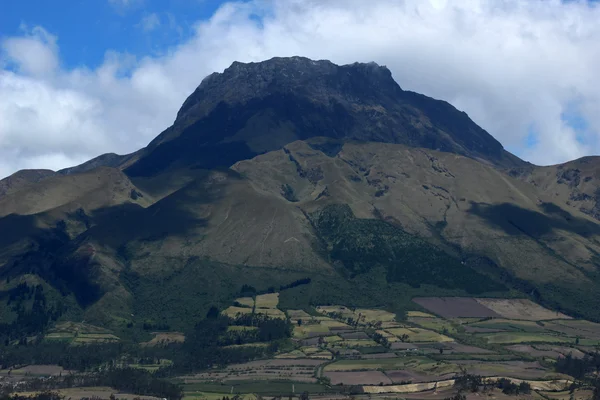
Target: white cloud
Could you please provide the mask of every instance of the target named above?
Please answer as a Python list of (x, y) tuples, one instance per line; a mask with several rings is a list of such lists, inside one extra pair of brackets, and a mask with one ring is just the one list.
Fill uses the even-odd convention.
[[(600, 9), (583, 2), (561, 2), (557, 0), (505, 1), (473, 0), (406, 0), (402, 2), (391, 0), (331, 0), (324, 2), (315, 0), (257, 1), (249, 3), (231, 3), (223, 5), (210, 20), (196, 24), (194, 36), (162, 56), (139, 59), (109, 52), (103, 65), (93, 70), (81, 68), (70, 70), (60, 69), (56, 39), (40, 28), (22, 37), (5, 39), (3, 65), (14, 66), (0, 73), (0, 175), (24, 167), (64, 167), (107, 151), (126, 153), (138, 149), (171, 124), (180, 105), (206, 75), (214, 71), (221, 71), (234, 61), (257, 61), (276, 56), (299, 55), (341, 63), (372, 61), (387, 65), (403, 88), (446, 100), (465, 111), (511, 150), (533, 162), (544, 164), (560, 162), (600, 151), (600, 78), (596, 71), (600, 70)], [(588, 122), (588, 130), (580, 135), (563, 121), (563, 114), (572, 110), (573, 103)], [(532, 126), (539, 134), (531, 149), (524, 144)], [(262, 16), (261, 24), (256, 22), (256, 15)]]
[(12, 63), (20, 72), (37, 76), (49, 75), (55, 72), (59, 65), (58, 55), (57, 38), (49, 33), (43, 27), (34, 27), (30, 32), (26, 26), (20, 26), (24, 32), (24, 36), (8, 38), (1, 43), (3, 65)]
[(146, 32), (150, 32), (160, 27), (161, 23), (159, 18), (157, 14), (156, 13), (152, 13), (143, 17), (137, 25), (142, 31)]

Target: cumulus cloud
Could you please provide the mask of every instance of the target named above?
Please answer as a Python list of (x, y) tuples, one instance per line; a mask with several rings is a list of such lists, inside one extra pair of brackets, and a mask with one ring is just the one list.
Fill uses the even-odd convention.
[[(257, 1), (225, 4), (207, 21), (198, 22), (190, 39), (160, 56), (136, 59), (126, 55), (108, 52), (104, 63), (98, 68), (61, 69), (56, 39), (39, 27), (20, 37), (6, 39), (2, 44), (4, 69), (0, 78), (0, 175), (25, 167), (65, 167), (104, 152), (128, 153), (144, 145), (172, 122), (180, 105), (206, 75), (214, 71), (221, 71), (234, 61), (257, 61), (276, 56), (300, 55), (342, 63), (375, 61), (388, 66), (401, 87), (448, 101), (463, 110), (516, 154), (538, 164), (556, 163), (599, 152), (600, 115), (597, 111), (600, 104), (600, 50), (600, 8), (582, 1), (534, 0), (529, 1), (447, 0), (373, 0), (366, 2), (359, 0), (293, 0), (282, 2)], [(573, 120), (585, 120), (585, 128), (573, 124)]]

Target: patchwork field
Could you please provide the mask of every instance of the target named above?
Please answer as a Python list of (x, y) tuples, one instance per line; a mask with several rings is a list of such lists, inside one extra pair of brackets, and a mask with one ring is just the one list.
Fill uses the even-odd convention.
[(69, 322), (62, 322), (57, 325), (45, 335), (44, 340), (51, 341), (65, 341), (75, 345), (77, 344), (96, 343), (106, 343), (119, 341), (121, 339), (107, 330), (90, 324)]
[(326, 361), (315, 359), (271, 359), (231, 365), (222, 370), (185, 376), (181, 378), (185, 384), (204, 383), (218, 382), (225, 383), (236, 382), (246, 380), (286, 380), (300, 382), (316, 382), (315, 373), (316, 368)]
[(222, 311), (222, 314), (235, 319), (237, 316), (251, 314), (263, 314), (273, 318), (287, 319), (287, 316), (283, 311), (277, 308), (279, 303), (279, 293), (267, 293), (269, 294), (258, 295), (255, 297), (242, 297), (236, 299), (233, 305)]
[(475, 298), (468, 298), (450, 297), (446, 298), (440, 297), (424, 297), (412, 299), (414, 302), (431, 312), (445, 318), (468, 317), (484, 317), (499, 318), (502, 316), (480, 303)]
[[(517, 382), (526, 380), (539, 390), (563, 390), (569, 377), (555, 372), (551, 364), (559, 357), (569, 355), (580, 358), (596, 344), (600, 344), (600, 324), (570, 318), (523, 299), (496, 299), (433, 297), (414, 299), (415, 305), (427, 311), (415, 310), (408, 312), (405, 320), (399, 320), (394, 313), (379, 309), (354, 309), (341, 305), (318, 306), (309, 310), (279, 310), (276, 293), (252, 298), (241, 298), (225, 312), (277, 312), (279, 318), (289, 318), (293, 325), (292, 348), (287, 348), (272, 359), (237, 365), (196, 375), (185, 377), (185, 386), (208, 393), (222, 385), (236, 389), (251, 382), (286, 386), (291, 383), (310, 385), (311, 391), (327, 398), (340, 387), (361, 385), (363, 392), (373, 396), (383, 396), (387, 393), (410, 393), (412, 398), (443, 399), (452, 396), (453, 378), (464, 372), (491, 378), (505, 377)], [(234, 327), (233, 330), (253, 329), (249, 327)], [(260, 393), (272, 393), (265, 389)]]

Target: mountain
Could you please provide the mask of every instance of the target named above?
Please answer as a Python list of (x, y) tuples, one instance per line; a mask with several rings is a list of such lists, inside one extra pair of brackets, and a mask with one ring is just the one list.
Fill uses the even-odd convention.
[(81, 320), (109, 328), (122, 335), (134, 335), (135, 328), (157, 324), (179, 330), (204, 317), (212, 304), (223, 310), (249, 285), (260, 291), (280, 289), (280, 307), (307, 308), (311, 304), (338, 304), (385, 307), (401, 312), (415, 295), (527, 296), (549, 307), (600, 321), (599, 276), (600, 233), (598, 197), (599, 159), (588, 158), (552, 167), (536, 167), (507, 152), (498, 141), (450, 104), (400, 89), (387, 68), (372, 64), (337, 65), (293, 56), (249, 64), (235, 63), (223, 72), (208, 76), (181, 107), (174, 124), (143, 149), (127, 156), (105, 155), (75, 168), (59, 171), (20, 172), (0, 182), (0, 292), (0, 318), (22, 329), (34, 330), (16, 307), (6, 300), (18, 284), (41, 285), (46, 294), (45, 311), (49, 319)]

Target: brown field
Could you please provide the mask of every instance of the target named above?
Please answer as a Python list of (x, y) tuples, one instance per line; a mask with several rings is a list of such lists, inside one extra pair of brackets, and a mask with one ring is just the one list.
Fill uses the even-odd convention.
[(366, 385), (378, 385), (381, 383), (388, 385), (394, 383), (382, 371), (366, 371), (344, 372), (327, 371), (323, 374), (330, 379), (332, 385), (342, 384), (351, 385), (361, 384)]
[(148, 346), (153, 346), (161, 344), (172, 343), (180, 343), (184, 342), (185, 338), (184, 334), (180, 332), (153, 332), (154, 338), (149, 341), (141, 344)]
[(244, 297), (242, 298), (237, 298), (235, 301), (243, 306), (250, 308), (254, 307), (255, 302), (253, 297)]
[(386, 375), (391, 379), (394, 384), (398, 384), (404, 382), (420, 383), (421, 382), (430, 382), (434, 380), (439, 380), (450, 379), (454, 377), (455, 373), (450, 373), (439, 376), (433, 376), (407, 370), (392, 370), (390, 371), (386, 371)]
[(412, 343), (394, 342), (393, 344), (392, 342), (391, 348), (394, 350), (405, 350), (416, 349), (419, 347), (418, 346)]
[(358, 309), (354, 312), (357, 317), (360, 315), (362, 320), (366, 322), (390, 322), (395, 321), (395, 314), (384, 310), (376, 309)]
[(539, 393), (547, 399), (554, 400), (567, 400), (571, 399), (578, 400), (588, 400), (593, 398), (593, 391), (590, 389), (578, 389), (572, 394), (568, 391), (561, 391), (557, 392), (553, 391), (542, 391)]
[(287, 310), (286, 312), (288, 317), (293, 320), (297, 320), (300, 319), (304, 320), (312, 318), (309, 314), (302, 310)]
[(330, 331), (328, 327), (321, 324), (315, 324), (313, 325), (300, 325), (302, 326), (295, 325), (293, 331), (293, 338), (304, 339), (322, 336), (330, 336)]
[(413, 301), (423, 307), (432, 312), (445, 318), (470, 317), (501, 317), (500, 315), (478, 302), (472, 298), (448, 297), (423, 297), (419, 298), (414, 298)]
[(559, 320), (555, 321), (544, 322), (544, 326), (548, 329), (573, 337), (577, 337), (600, 340), (600, 324), (582, 320)]
[(561, 313), (549, 310), (527, 299), (500, 299), (480, 298), (474, 300), (496, 313), (507, 319), (524, 320), (537, 321), (559, 319), (570, 319), (572, 318)]
[(437, 333), (437, 332), (420, 328), (392, 328), (387, 330), (387, 332), (399, 338), (404, 335), (408, 335), (408, 341), (413, 342), (451, 342), (454, 340), (447, 336)]
[(538, 362), (516, 361), (490, 362), (479, 362), (471, 360), (456, 360), (452, 363), (463, 365), (469, 373), (488, 377), (497, 376), (501, 376), (513, 378), (528, 379), (542, 379), (553, 373), (543, 368)]
[(275, 358), (277, 359), (262, 360), (239, 364), (231, 365), (221, 370), (195, 374), (182, 377), (185, 383), (220, 382), (225, 382), (243, 380), (265, 380), (282, 379), (303, 382), (316, 382), (314, 375), (315, 369), (320, 365), (327, 361), (326, 359), (297, 359)]
[(253, 309), (242, 307), (231, 306), (226, 309), (222, 311), (222, 314), (232, 318), (236, 317), (236, 315), (241, 314), (239, 315), (251, 314)]
[(296, 359), (305, 358), (306, 356), (302, 351), (298, 350), (293, 350), (293, 351), (276, 355), (275, 358), (280, 359)]
[(95, 333), (79, 333), (74, 339), (72, 343), (77, 344), (98, 343), (102, 343), (115, 342), (121, 340), (116, 336), (111, 334)]
[(472, 354), (495, 354), (495, 352), (490, 350), (458, 343), (454, 342), (449, 342), (447, 343), (443, 343), (444, 353), (451, 354), (457, 353)]
[(56, 365), (30, 365), (22, 368), (16, 369), (11, 371), (11, 375), (22, 375), (45, 376), (56, 376), (66, 372), (63, 367)]
[(378, 330), (375, 332), (381, 335), (385, 338), (391, 343), (399, 341), (401, 339), (399, 339), (394, 335), (383, 330)]
[(420, 383), (399, 385), (389, 386), (363, 386), (363, 392), (373, 394), (378, 393), (411, 393), (420, 392), (447, 387), (454, 385), (454, 380), (447, 380), (443, 381), (434, 382), (426, 383)]
[(529, 345), (519, 344), (504, 347), (508, 350), (521, 353), (525, 353), (530, 355), (534, 357), (543, 357), (555, 359), (560, 356), (564, 356), (570, 354), (574, 357), (578, 358), (582, 358), (585, 354), (576, 348), (560, 346), (542, 345)]
[(332, 353), (326, 350), (324, 350), (312, 354), (307, 357), (311, 359), (327, 360), (331, 360), (332, 358)]
[(56, 324), (53, 329), (50, 330), (50, 332), (71, 332), (96, 333), (100, 334), (101, 333), (110, 333), (109, 331), (103, 328), (85, 323), (81, 323), (69, 321), (64, 321), (66, 322), (61, 322)]
[(279, 293), (270, 293), (256, 296), (255, 303), (256, 308), (262, 308), (273, 309), (277, 308), (279, 301)]

